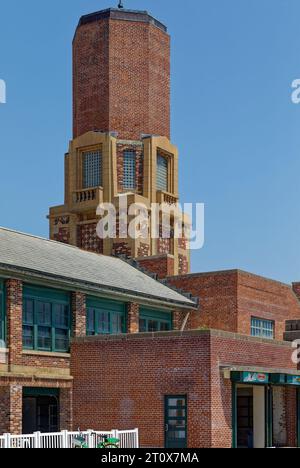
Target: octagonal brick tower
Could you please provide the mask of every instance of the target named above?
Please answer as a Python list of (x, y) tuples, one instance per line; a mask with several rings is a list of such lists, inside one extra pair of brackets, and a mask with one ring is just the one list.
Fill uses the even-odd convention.
[(140, 139), (142, 134), (153, 134), (170, 138), (170, 39), (165, 26), (145, 12), (116, 9), (109, 9), (82, 17), (77, 28), (73, 43), (73, 130), (75, 138), (89, 131), (116, 132), (121, 139), (134, 140)]

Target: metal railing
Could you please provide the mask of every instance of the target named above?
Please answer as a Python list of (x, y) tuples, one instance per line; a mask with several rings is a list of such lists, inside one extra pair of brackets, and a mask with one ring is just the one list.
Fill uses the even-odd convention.
[(74, 439), (79, 436), (81, 436), (85, 439), (86, 443), (89, 448), (96, 448), (98, 444), (102, 442), (105, 437), (120, 439), (119, 448), (139, 448), (139, 432), (137, 428), (133, 430), (119, 431), (120, 430), (104, 431), (97, 431), (89, 430), (81, 433), (79, 432), (75, 432), (63, 431), (59, 433), (44, 433), (36, 432), (30, 435), (17, 435), (5, 434), (0, 437), (0, 448), (17, 448), (21, 449), (44, 448), (48, 449), (51, 448), (55, 449), (62, 448), (74, 448)]

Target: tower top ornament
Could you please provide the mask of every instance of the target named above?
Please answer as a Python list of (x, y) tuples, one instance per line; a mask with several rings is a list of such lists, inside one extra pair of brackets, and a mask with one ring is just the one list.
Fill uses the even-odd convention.
[(124, 7), (123, 2), (124, 1), (120, 0), (118, 6), (119, 9), (123, 9)]

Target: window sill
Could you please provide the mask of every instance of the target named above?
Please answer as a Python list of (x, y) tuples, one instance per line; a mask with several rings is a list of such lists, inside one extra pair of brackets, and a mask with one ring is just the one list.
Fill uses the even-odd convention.
[(70, 353), (62, 353), (46, 351), (47, 352), (43, 351), (27, 350), (23, 350), (22, 353), (23, 355), (32, 356), (50, 357), (65, 358), (70, 358)]

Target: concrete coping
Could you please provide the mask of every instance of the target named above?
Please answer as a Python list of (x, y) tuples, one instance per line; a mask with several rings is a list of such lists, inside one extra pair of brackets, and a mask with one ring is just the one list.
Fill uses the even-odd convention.
[(288, 348), (292, 347), (290, 342), (266, 339), (264, 338), (259, 338), (220, 330), (208, 329), (198, 329), (196, 330), (177, 331), (146, 333), (125, 334), (117, 335), (107, 335), (89, 336), (73, 338), (70, 342), (79, 343), (89, 343), (111, 341), (125, 341), (142, 340), (164, 338), (172, 338), (205, 336), (219, 338), (233, 339), (239, 341), (247, 341), (249, 342), (280, 346)]
[(233, 372), (250, 372), (267, 374), (285, 374), (300, 375), (300, 371), (296, 370), (292, 368), (288, 369), (263, 367), (253, 366), (245, 366), (225, 365), (220, 365), (220, 368), (224, 373), (225, 374)]

